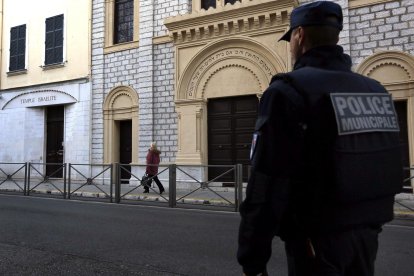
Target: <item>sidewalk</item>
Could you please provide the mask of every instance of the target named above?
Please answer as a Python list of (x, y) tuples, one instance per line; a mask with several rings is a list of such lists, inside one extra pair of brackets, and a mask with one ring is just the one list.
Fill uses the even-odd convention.
[[(208, 188), (201, 188), (199, 184), (195, 184), (190, 188), (183, 189), (177, 188), (176, 195), (177, 204), (183, 203), (203, 205), (214, 206), (231, 207), (235, 205), (236, 199), (234, 188), (230, 187), (209, 186)], [(143, 187), (129, 184), (121, 184), (121, 202), (126, 200), (131, 201), (163, 202), (167, 203), (169, 200), (169, 191), (168, 186), (161, 196), (157, 187), (152, 187), (149, 193), (143, 193)], [(83, 197), (90, 198), (109, 199), (110, 193), (110, 185), (89, 185), (75, 184), (71, 183), (70, 194), (71, 198)], [(414, 218), (414, 194), (405, 193), (396, 195), (394, 207), (395, 216), (399, 218)], [(63, 197), (64, 188), (61, 182), (51, 180), (50, 183), (42, 183), (36, 187), (37, 183), (31, 183), (30, 194), (50, 194), (56, 197), (61, 195)], [(23, 194), (23, 182), (17, 182), (7, 181), (0, 185), (0, 192), (18, 192)], [(115, 200), (115, 187), (113, 187), (112, 195)], [(68, 187), (66, 187), (66, 193), (68, 193)], [(242, 191), (244, 196), (245, 190)]]
[[(226, 207), (231, 207), (235, 205), (235, 190), (231, 187), (220, 187), (211, 185), (207, 188), (202, 188), (198, 185), (194, 183), (191, 188), (187, 188), (183, 189), (177, 188), (176, 193), (176, 199), (177, 203), (199, 204), (212, 206), (214, 205)], [(142, 186), (127, 184), (121, 184), (121, 189), (120, 193), (121, 201), (128, 200), (156, 202), (169, 202), (169, 189), (165, 186), (165, 192), (160, 195), (157, 187), (151, 187), (149, 193), (145, 193)], [(110, 185), (88, 185), (71, 183), (70, 192), (70, 198), (84, 197), (89, 198), (109, 199), (111, 194)], [(44, 183), (37, 185), (39, 183), (30, 183), (30, 194), (49, 194), (55, 197), (63, 196), (64, 190), (64, 186), (61, 181), (51, 180), (50, 183)], [(23, 194), (24, 182), (16, 182), (8, 181), (0, 185), (0, 192), (18, 192)], [(112, 193), (113, 201), (115, 201), (115, 187), (112, 187)], [(66, 187), (67, 198), (69, 197), (68, 184)]]
[(394, 213), (396, 217), (403, 217), (401, 218), (408, 217), (414, 219), (414, 194), (402, 193), (404, 194), (400, 194), (396, 195), (395, 200), (394, 209)]

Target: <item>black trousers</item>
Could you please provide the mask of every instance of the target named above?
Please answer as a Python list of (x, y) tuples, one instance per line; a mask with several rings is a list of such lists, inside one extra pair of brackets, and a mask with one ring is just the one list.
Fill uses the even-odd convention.
[(285, 242), (285, 248), (287, 257), (289, 276), (374, 276), (375, 261), (378, 248), (378, 235), (381, 231), (381, 226), (375, 227), (364, 227), (352, 229), (345, 231), (330, 233), (315, 237), (308, 240), (303, 238), (299, 239), (293, 239)]
[[(160, 191), (160, 192), (165, 190), (164, 189), (164, 188), (162, 184), (158, 178), (158, 176), (156, 176), (148, 174), (149, 177), (152, 178), (153, 182), (154, 180), (155, 182), (158, 187)], [(145, 191), (149, 191), (149, 187), (145, 187)]]

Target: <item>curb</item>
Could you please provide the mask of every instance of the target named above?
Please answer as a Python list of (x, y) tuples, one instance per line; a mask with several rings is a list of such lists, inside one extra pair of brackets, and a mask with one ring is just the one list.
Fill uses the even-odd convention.
[(400, 219), (414, 219), (414, 212), (410, 211), (395, 211), (394, 213), (394, 217)]
[[(412, 206), (414, 202), (414, 194), (400, 194), (396, 196), (395, 205), (399, 202), (409, 201), (409, 207), (401, 206), (394, 207), (394, 217), (404, 219), (414, 219), (414, 207)], [(201, 198), (182, 198), (176, 201), (177, 204), (193, 204), (209, 206), (218, 206), (227, 207), (234, 206), (234, 203), (230, 203), (224, 200), (209, 199)], [(165, 193), (165, 196), (158, 195), (140, 194), (128, 194), (122, 197), (122, 199), (127, 200), (133, 200), (151, 202), (163, 202), (168, 203), (169, 199), (168, 193)], [(97, 198), (102, 199), (110, 199), (105, 193), (99, 192), (84, 192), (78, 191), (71, 194), (71, 197)], [(48, 194), (56, 196), (63, 196), (62, 192), (55, 190), (38, 190), (34, 191), (31, 191), (30, 194)], [(0, 191), (18, 193), (22, 193), (22, 190), (16, 189), (4, 189)]]

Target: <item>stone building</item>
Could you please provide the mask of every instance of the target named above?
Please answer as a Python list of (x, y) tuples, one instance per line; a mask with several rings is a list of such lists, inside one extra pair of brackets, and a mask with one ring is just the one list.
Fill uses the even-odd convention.
[[(0, 4), (1, 8), (0, 19), (1, 38), (0, 75), (0, 162), (66, 163), (90, 163), (90, 112), (91, 108), (90, 57), (90, 27), (92, 2), (67, 0), (57, 1), (49, 1), (1, 0)], [(43, 174), (62, 178), (63, 170), (56, 172), (56, 167), (46, 165)]]
[[(289, 71), (292, 67), (288, 44), (276, 41), (288, 29), (290, 13), (295, 6), (308, 1), (284, 0), (116, 0), (94, 0), (92, 18), (92, 135), (91, 162), (122, 162), (143, 163), (150, 141), (156, 141), (162, 151), (162, 162), (191, 165), (198, 170), (198, 177), (205, 178), (218, 172), (201, 170), (200, 165), (246, 163), (249, 149), (252, 129), (257, 111), (257, 104), (272, 75), (276, 73)], [(340, 43), (353, 59), (355, 71), (379, 80), (389, 89), (395, 101), (402, 129), (401, 140), (404, 145), (405, 165), (410, 166), (414, 161), (413, 97), (414, 91), (414, 0), (336, 0), (343, 8), (345, 18)]]

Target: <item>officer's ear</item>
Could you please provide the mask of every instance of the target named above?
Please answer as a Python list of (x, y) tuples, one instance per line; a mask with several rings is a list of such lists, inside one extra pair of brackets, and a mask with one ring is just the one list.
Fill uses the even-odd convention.
[(306, 40), (307, 38), (307, 34), (305, 30), (302, 26), (300, 26), (296, 28), (296, 32), (295, 33), (297, 41), (297, 44), (301, 50), (301, 52), (302, 54), (306, 52), (306, 50), (309, 50), (305, 47), (307, 46)]

